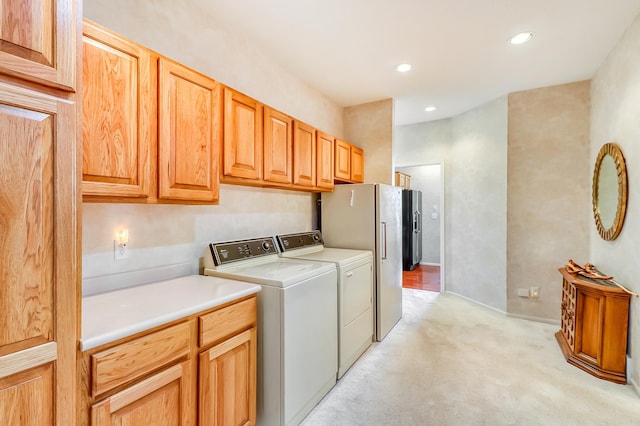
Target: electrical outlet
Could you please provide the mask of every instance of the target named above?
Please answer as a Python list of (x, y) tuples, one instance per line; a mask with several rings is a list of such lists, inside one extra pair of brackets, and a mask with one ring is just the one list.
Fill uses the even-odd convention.
[(120, 260), (128, 258), (129, 253), (128, 252), (128, 243), (126, 242), (119, 242), (118, 240), (114, 240), (114, 256), (115, 260)]
[(530, 297), (534, 298), (538, 298), (539, 296), (539, 287), (531, 287), (529, 292), (530, 296)]
[(518, 296), (520, 297), (524, 297), (528, 298), (530, 296), (529, 291), (529, 289), (525, 288), (519, 288), (517, 291)]

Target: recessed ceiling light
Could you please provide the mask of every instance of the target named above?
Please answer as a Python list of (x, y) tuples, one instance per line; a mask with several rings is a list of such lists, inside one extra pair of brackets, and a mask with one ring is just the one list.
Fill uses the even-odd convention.
[(533, 33), (531, 32), (523, 32), (515, 35), (509, 38), (509, 43), (515, 45), (521, 44), (525, 43), (533, 38)]
[(437, 108), (434, 106), (429, 106), (425, 108), (425, 111), (428, 112), (432, 112), (436, 110)]
[(401, 64), (396, 67), (396, 69), (397, 71), (402, 73), (407, 72), (410, 70), (411, 70), (412, 66), (409, 64), (408, 64), (404, 63), (406, 64)]

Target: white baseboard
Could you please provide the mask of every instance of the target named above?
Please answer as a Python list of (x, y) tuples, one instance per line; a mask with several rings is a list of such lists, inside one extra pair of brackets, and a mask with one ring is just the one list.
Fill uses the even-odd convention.
[(502, 314), (508, 317), (510, 317), (532, 321), (546, 323), (560, 326), (560, 321), (544, 318), (535, 317), (522, 315), (509, 313), (501, 310), (492, 306), (482, 303), (470, 298), (451, 291), (447, 291), (445, 292), (451, 294), (471, 302), (475, 304), (486, 308)]
[(430, 266), (440, 266), (440, 263), (424, 262), (420, 262), (419, 264), (421, 265)]
[(632, 386), (632, 387), (637, 395), (640, 396), (640, 388), (639, 384), (634, 381), (633, 378), (633, 367), (632, 358), (628, 355), (627, 354), (626, 361), (626, 365), (627, 383)]
[(538, 317), (509, 313), (505, 314), (509, 317), (511, 317), (521, 319), (538, 322), (551, 324), (560, 326), (559, 325), (561, 324), (560, 320), (556, 320)]
[(485, 304), (478, 301), (451, 291), (448, 290), (444, 292), (463, 299), (473, 303), (477, 305), (481, 306), (493, 311), (506, 315), (506, 312), (492, 306), (488, 305)]

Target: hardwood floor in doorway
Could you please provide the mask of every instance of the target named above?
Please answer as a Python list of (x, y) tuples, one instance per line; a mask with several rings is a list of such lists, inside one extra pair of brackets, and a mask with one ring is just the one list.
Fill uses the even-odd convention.
[(403, 288), (407, 288), (414, 289), (440, 292), (440, 267), (438, 266), (419, 265), (412, 271), (403, 271)]

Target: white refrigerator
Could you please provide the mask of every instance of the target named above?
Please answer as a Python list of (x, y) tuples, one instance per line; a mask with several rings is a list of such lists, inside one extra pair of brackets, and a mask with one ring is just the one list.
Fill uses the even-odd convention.
[(375, 340), (382, 341), (402, 316), (402, 197), (401, 188), (383, 184), (338, 184), (332, 193), (321, 193), (321, 230), (325, 246), (330, 247), (369, 250), (373, 252), (374, 260), (374, 320)]

